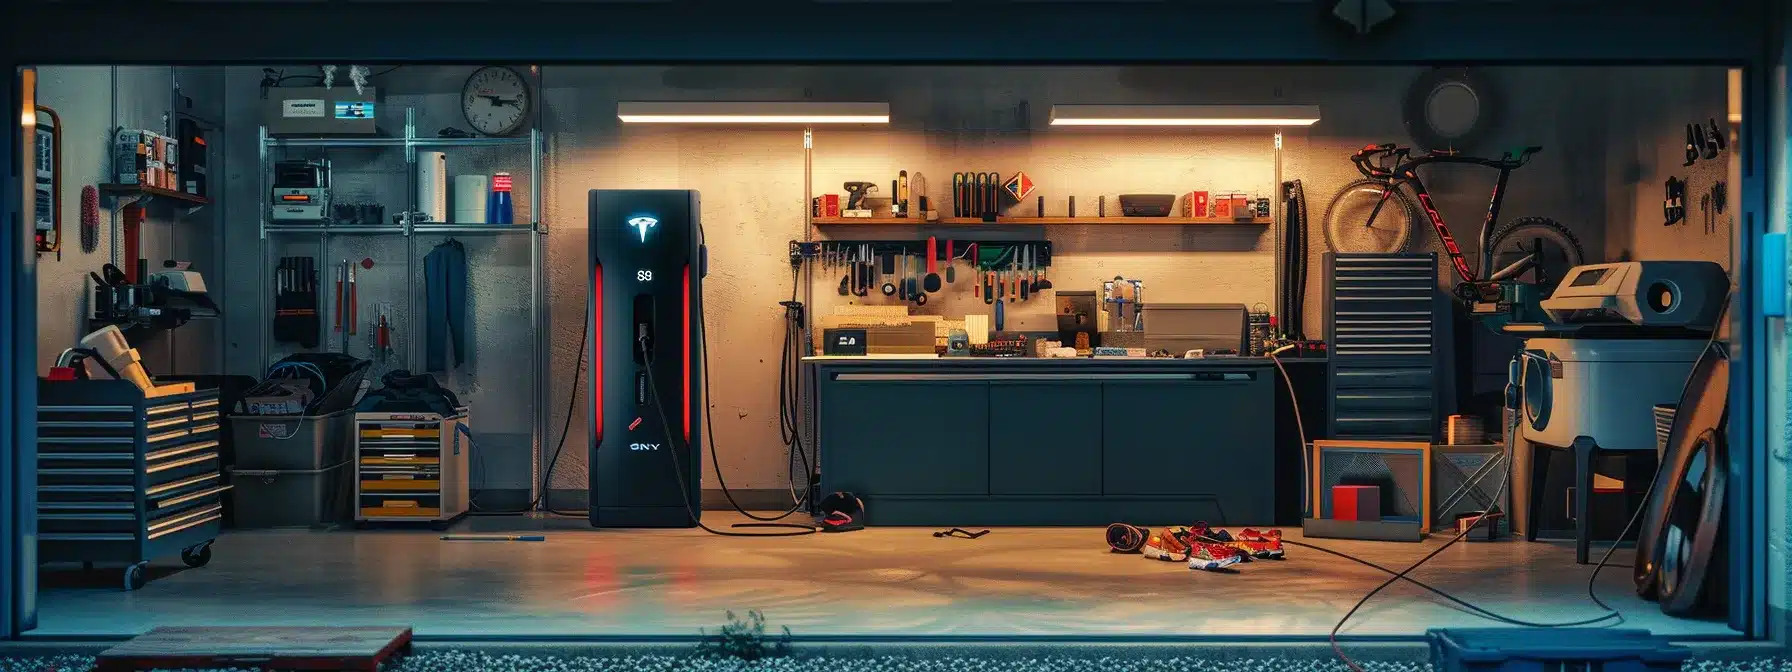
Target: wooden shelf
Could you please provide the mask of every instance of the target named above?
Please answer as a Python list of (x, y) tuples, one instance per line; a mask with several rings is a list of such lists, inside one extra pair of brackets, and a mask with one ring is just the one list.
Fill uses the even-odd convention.
[(210, 200), (204, 197), (177, 191), (142, 185), (108, 183), (98, 185), (98, 189), (103, 192), (120, 195), (133, 195), (142, 198), (150, 197), (171, 199), (184, 202), (194, 206), (210, 204)]
[(1228, 218), (1140, 217), (1116, 217), (1000, 217), (992, 223), (979, 218), (942, 218), (936, 221), (928, 221), (918, 218), (899, 218), (883, 217), (861, 218), (837, 217), (817, 217), (812, 219), (812, 223), (819, 226), (851, 225), (862, 226), (977, 226), (1022, 225), (1115, 225), (1120, 226), (1143, 225), (1253, 225), (1262, 226), (1271, 224), (1270, 218), (1258, 218), (1250, 220), (1236, 220)]

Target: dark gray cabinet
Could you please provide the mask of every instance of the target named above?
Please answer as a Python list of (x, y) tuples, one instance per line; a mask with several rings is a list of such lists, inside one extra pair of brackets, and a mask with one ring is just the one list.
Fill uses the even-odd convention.
[(826, 401), (820, 405), (821, 444), (834, 447), (823, 470), (844, 476), (830, 488), (855, 492), (903, 495), (987, 495), (989, 491), (989, 431), (990, 409), (987, 383), (955, 380), (927, 380), (924, 374), (910, 377), (866, 374), (858, 379), (850, 375), (831, 383)]
[(990, 436), (990, 493), (1004, 495), (1096, 495), (1102, 493), (1102, 385), (1091, 382), (1069, 381), (1034, 382), (996, 381), (989, 384)]
[(822, 489), (853, 491), (865, 501), (870, 525), (1095, 525), (1123, 521), (1149, 525), (1186, 524), (1200, 519), (1223, 525), (1272, 525), (1275, 491), (1273, 370), (1266, 360), (895, 360), (823, 358), (806, 363), (814, 383)]
[(1213, 520), (1273, 520), (1273, 396), (1262, 375), (1254, 375), (1247, 379), (1214, 381), (1104, 383), (1103, 388), (1103, 494), (1129, 496), (1172, 496), (1197, 500), (1187, 515)]

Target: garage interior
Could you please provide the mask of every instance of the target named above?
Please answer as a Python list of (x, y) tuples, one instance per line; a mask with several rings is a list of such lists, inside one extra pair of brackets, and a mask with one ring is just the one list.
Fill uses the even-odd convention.
[[(51, 66), (37, 69), (39, 120), (54, 119), (53, 229), (37, 262), (41, 404), (79, 406), (62, 375), (108, 377), (98, 366), (58, 360), (103, 325), (118, 326), (146, 372), (216, 403), (215, 422), (191, 411), (193, 444), (218, 442), (189, 494), (218, 509), (153, 557), (85, 556), (74, 540), (43, 554), (35, 636), (133, 636), (160, 625), (323, 624), (378, 617), (435, 637), (688, 636), (748, 609), (803, 636), (1322, 638), (1388, 573), (1293, 542), (1322, 546), (1398, 571), (1449, 544), (1411, 576), (1482, 610), (1548, 624), (1601, 617), (1575, 537), (1583, 529), (1597, 564), (1659, 483), (1656, 407), (1681, 403), (1697, 362), (1726, 338), (1729, 288), (1740, 177), (1740, 74), (1714, 66), (1420, 68), (1399, 66), (295, 66)], [(600, 264), (610, 237), (670, 235), (678, 221), (592, 220), (626, 190), (692, 190), (701, 306), (685, 324), (683, 435), (668, 378), (607, 379), (641, 361), (627, 337), (605, 339), (618, 269)], [(1478, 230), (1502, 161), (1510, 161), (1498, 221), (1549, 218), (1580, 248), (1572, 264), (1553, 247), (1478, 315), (1426, 210), (1446, 220), (1471, 272), (1486, 275)], [(1632, 542), (1613, 550), (1594, 587), (1628, 626), (1690, 639), (1733, 637), (1718, 547), (1674, 615), (1638, 593)], [(1670, 278), (1702, 318), (1627, 323), (1614, 298), (1548, 315), (1591, 336), (1515, 331), (1577, 266), (1633, 262), (1608, 273)], [(1360, 639), (1501, 623), (1410, 583), (1394, 583), (1335, 632)], [(1622, 352), (1592, 394), (1640, 390), (1608, 405), (1530, 397), (1545, 385), (1527, 377), (1511, 441), (1503, 412), (1511, 362), (1553, 382), (1604, 347)], [(1405, 156), (1445, 157), (1418, 170), (1427, 194), (1400, 197), (1356, 238), (1340, 225), (1367, 215), (1357, 155), (1377, 168)], [(1574, 445), (1542, 446), (1533, 405), (1623, 435), (1578, 471)], [(118, 136), (141, 128), (180, 148), (166, 182), (127, 184)], [(1389, 263), (1431, 291), (1366, 341), (1350, 302), (1380, 302)], [(1145, 562), (1173, 527), (1205, 523), (1239, 542)], [(368, 452), (393, 437), (440, 439), (434, 478), (394, 475), (414, 453)], [(644, 491), (677, 529), (603, 524)], [(1246, 531), (1276, 530), (1281, 557), (1227, 562)], [(157, 284), (193, 301), (149, 315), (122, 288)], [(1687, 464), (1719, 459), (1687, 421), (1666, 415), (1662, 434), (1684, 435)], [(751, 535), (824, 529), (817, 535), (743, 540), (691, 528), (686, 504), (712, 529)], [(40, 534), (55, 534), (91, 511), (40, 509)], [(738, 506), (801, 528), (736, 528)], [(1696, 419), (1722, 430), (1723, 399), (1704, 398)], [(638, 415), (617, 418), (615, 391), (636, 388)], [(620, 427), (640, 423), (667, 443), (627, 439)], [(155, 182), (153, 139), (136, 180)], [(372, 481), (430, 481), (431, 494)], [(1526, 236), (1495, 259), (1522, 259)], [(68, 415), (68, 437), (95, 416)], [(1402, 220), (1408, 242), (1387, 247)]]

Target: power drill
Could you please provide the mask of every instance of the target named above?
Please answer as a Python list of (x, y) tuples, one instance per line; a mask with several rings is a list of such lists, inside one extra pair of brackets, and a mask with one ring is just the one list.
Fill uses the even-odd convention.
[(876, 190), (877, 186), (871, 182), (861, 181), (845, 182), (843, 188), (849, 193), (845, 209), (850, 210), (856, 210), (865, 209), (865, 199)]

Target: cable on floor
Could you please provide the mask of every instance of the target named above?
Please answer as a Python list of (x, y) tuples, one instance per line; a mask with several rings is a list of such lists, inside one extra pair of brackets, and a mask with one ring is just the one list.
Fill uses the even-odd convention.
[[(685, 482), (685, 474), (675, 446), (664, 451), (670, 458), (670, 465), (674, 471), (673, 478), (681, 493), (680, 502), (698, 528), (713, 535), (733, 537), (785, 537), (815, 535), (819, 530), (817, 526), (774, 522), (738, 523), (733, 527), (766, 527), (793, 528), (790, 532), (743, 533), (715, 529), (702, 522), (699, 512), (692, 509), (689, 489)], [(649, 365), (642, 367), (645, 372), (656, 413), (668, 442), (675, 436), (665, 410), (653, 371), (651, 353), (647, 339), (643, 338), (636, 341), (639, 352)], [(729, 495), (728, 500), (742, 513), (738, 504)], [(712, 440), (711, 451), (715, 448)], [(790, 515), (788, 512), (779, 518)]]
[[(1344, 653), (1337, 641), (1337, 635), (1345, 623), (1371, 599), (1392, 584), (1404, 580), (1491, 620), (1524, 627), (1555, 628), (1590, 625), (1614, 619), (1622, 624), (1623, 616), (1596, 596), (1595, 583), (1599, 571), (1617, 548), (1616, 544), (1609, 548), (1589, 579), (1588, 593), (1594, 603), (1607, 613), (1592, 618), (1560, 623), (1539, 623), (1503, 616), (1412, 578), (1408, 575), (1474, 531), (1473, 527), (1463, 531), (1407, 568), (1398, 572), (1349, 554), (1312, 544), (1283, 540), (1287, 544), (1323, 552), (1379, 570), (1392, 576), (1365, 595), (1335, 624), (1327, 637), (1334, 654), (1354, 672), (1364, 672), (1361, 667)], [(1268, 354), (1288, 388), (1302, 447), (1303, 484), (1310, 479), (1311, 466), (1306, 453), (1308, 439), (1300, 419), (1298, 399), (1290, 376), (1276, 355), (1294, 347), (1290, 345), (1275, 349)], [(1504, 496), (1510, 480), (1512, 460), (1508, 457), (1498, 490), (1491, 500), (1496, 503)], [(1516, 413), (1506, 435), (1509, 441), (1515, 439), (1520, 417)], [(1311, 515), (1311, 503), (1306, 501), (1306, 488), (1303, 487), (1303, 515)], [(1626, 534), (1641, 512), (1640, 508), (1619, 538)], [(1217, 540), (1202, 538), (1211, 542)]]
[[(571, 421), (576, 408), (579, 389), (585, 363), (586, 346), (590, 334), (591, 322), (591, 309), (588, 303), (585, 316), (575, 362), (575, 374), (561, 433), (560, 438), (543, 474), (540, 485), (535, 496), (524, 509), (509, 511), (479, 511), (474, 497), (469, 499), (469, 505), (473, 510), (466, 515), (473, 516), (498, 516), (519, 515), (536, 511), (538, 507), (550, 514), (573, 517), (587, 517), (587, 512), (566, 512), (544, 506), (553, 471), (564, 448), (569, 434)], [(473, 444), (473, 450), (481, 455), (481, 465), (483, 465), (483, 455), (478, 446)]]

